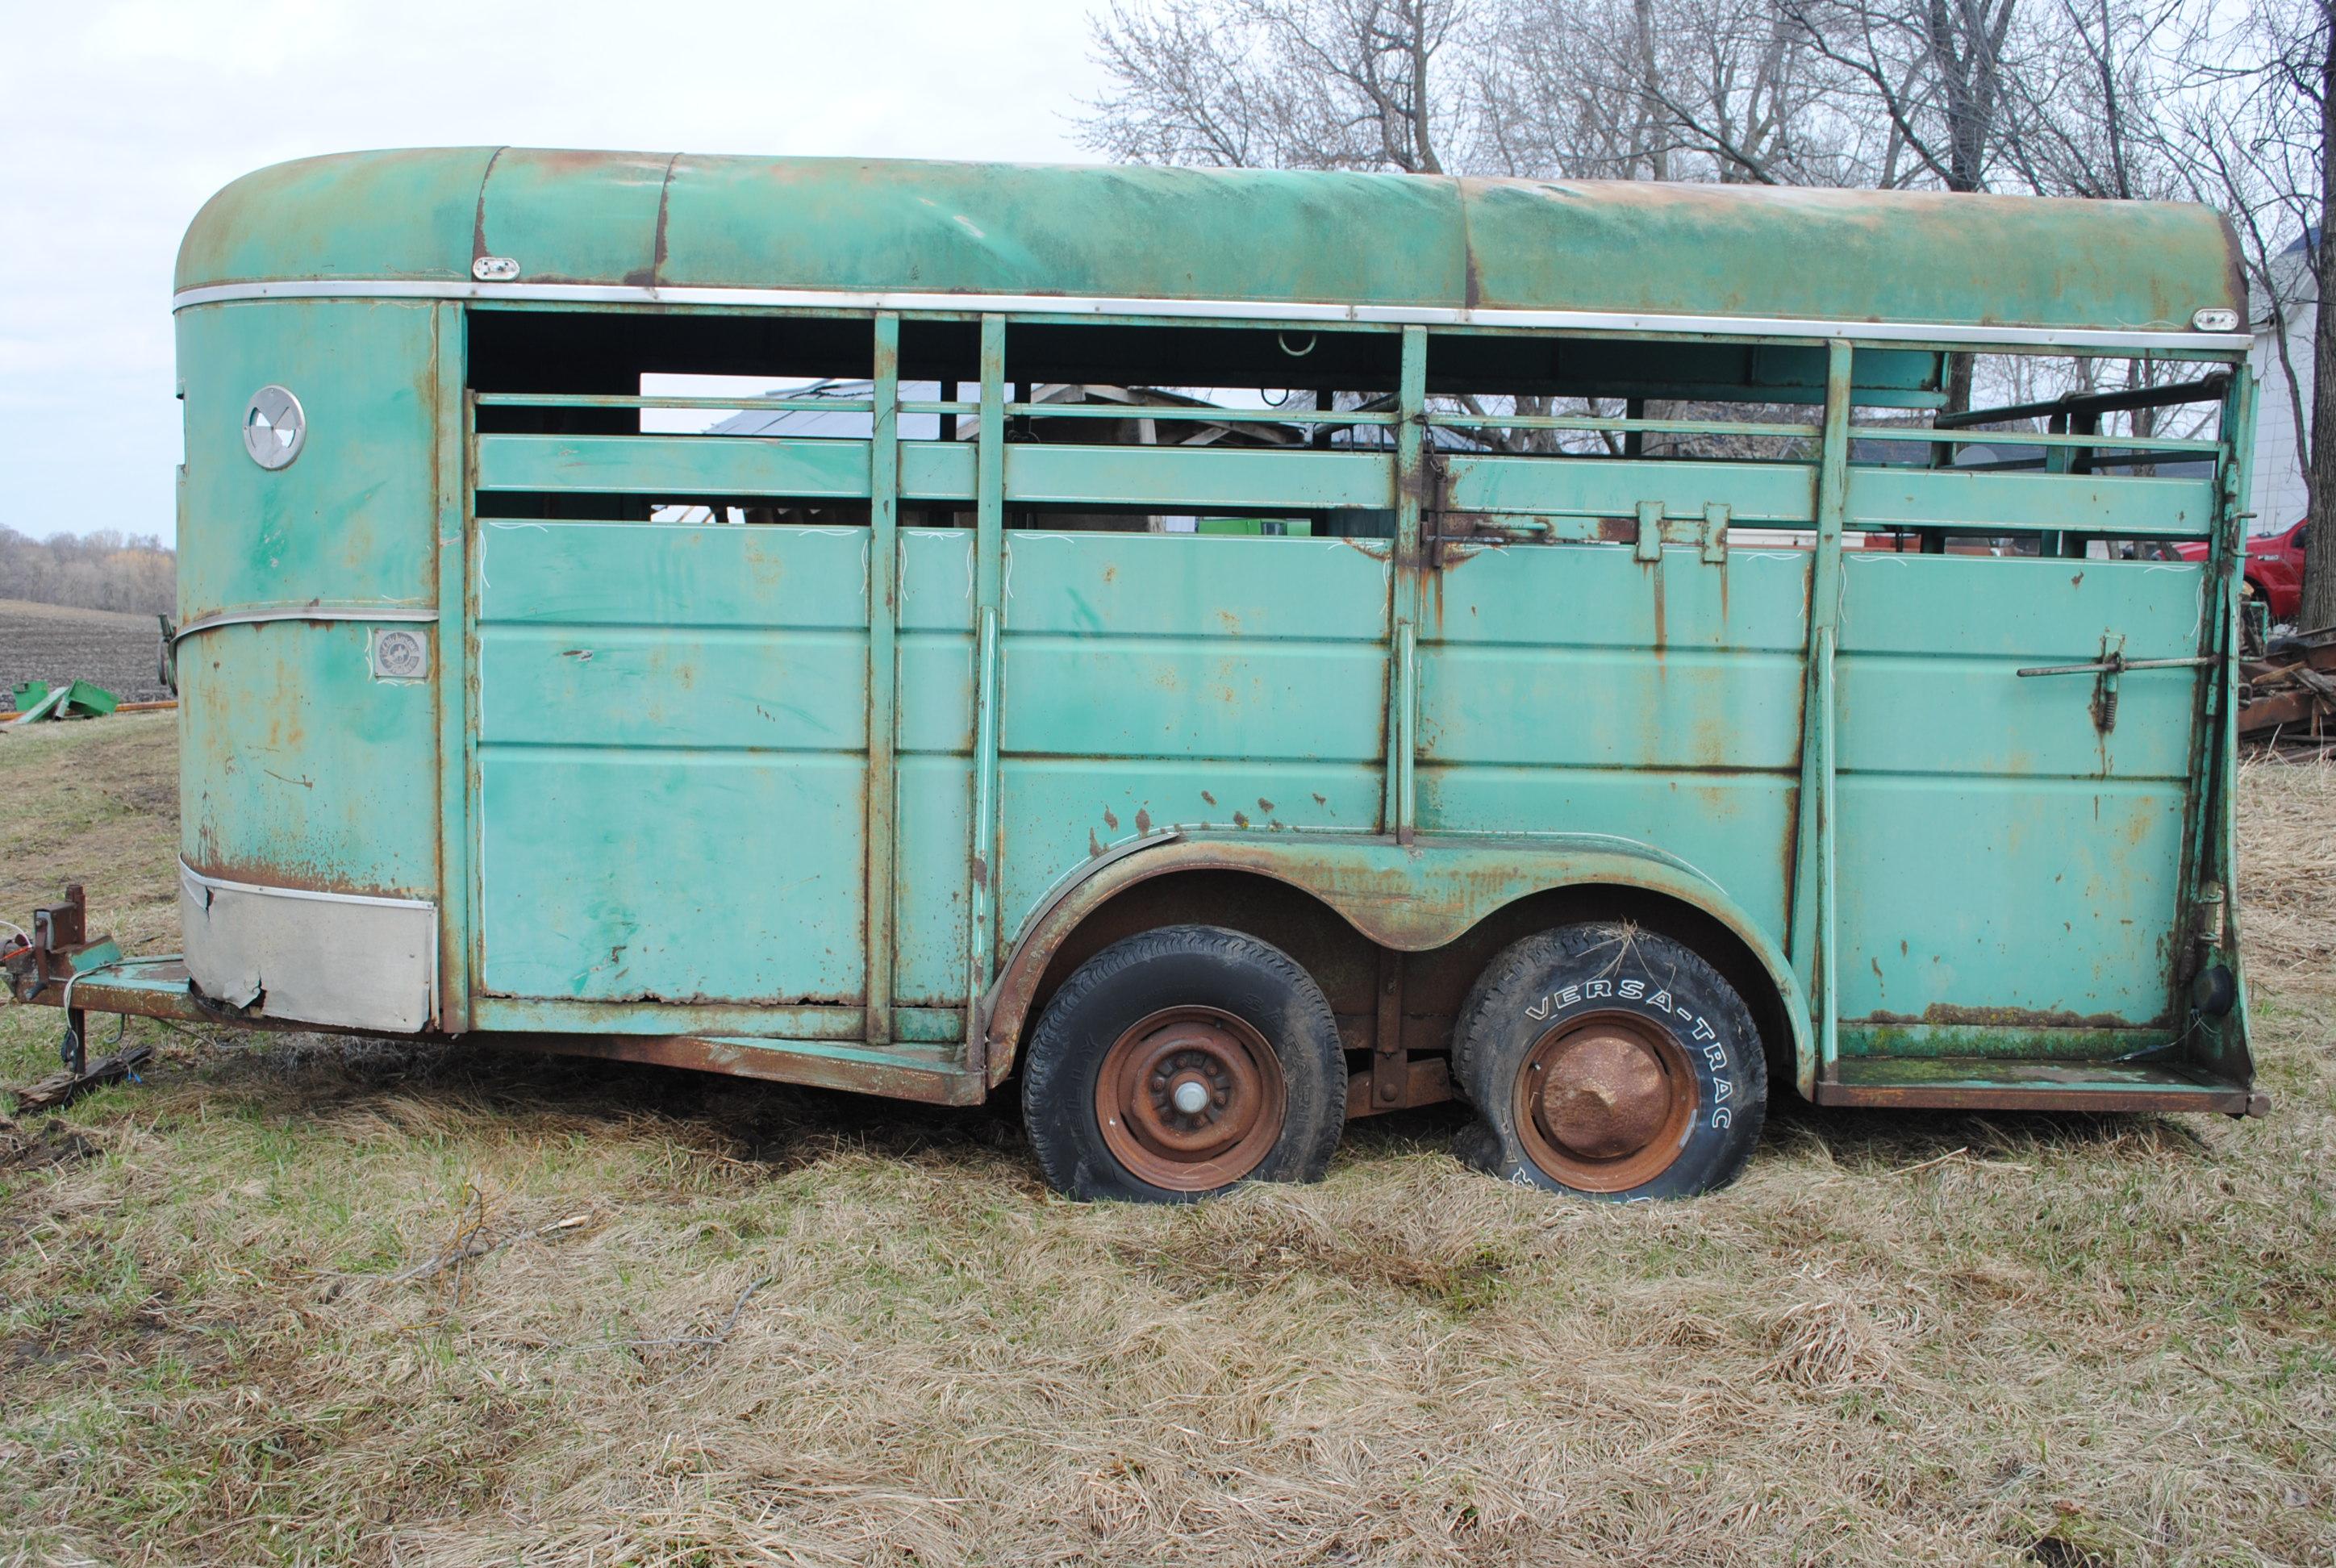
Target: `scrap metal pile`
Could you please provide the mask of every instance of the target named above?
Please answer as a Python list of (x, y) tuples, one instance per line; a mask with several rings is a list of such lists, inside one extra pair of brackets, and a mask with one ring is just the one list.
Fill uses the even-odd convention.
[(2336, 738), (2336, 627), (2273, 641), (2264, 657), (2242, 663), (2238, 732), (2245, 738), (2317, 740)]
[(86, 680), (73, 679), (54, 688), (42, 680), (23, 681), (12, 691), (12, 712), (4, 718), (9, 727), (49, 720), (107, 716), (122, 706), (117, 694)]

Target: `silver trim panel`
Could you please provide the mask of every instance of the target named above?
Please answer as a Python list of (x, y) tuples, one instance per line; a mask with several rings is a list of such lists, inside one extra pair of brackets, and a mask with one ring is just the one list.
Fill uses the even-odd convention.
[(2068, 348), (2244, 351), (2253, 340), (2244, 333), (2203, 333), (2175, 326), (2165, 328), (2054, 328), (1552, 310), (1277, 302), (764, 288), (348, 279), (231, 283), (190, 288), (174, 295), (172, 309), (230, 301), (309, 298), (394, 298), (806, 308), (923, 312), (1171, 317), (1296, 323), (1504, 326), (1627, 335), (1696, 335)]
[(221, 612), (179, 627), (172, 638), (173, 644), (196, 633), (230, 625), (290, 620), (336, 621), (386, 621), (435, 623), (441, 618), (437, 609), (405, 607), (348, 605), (306, 605), (295, 607), (275, 607)]
[(437, 985), (438, 916), (434, 902), (238, 882), (198, 873), (180, 860), (180, 902), (186, 969), (202, 995), (270, 1018), (396, 1033), (414, 1033), (432, 1026)]

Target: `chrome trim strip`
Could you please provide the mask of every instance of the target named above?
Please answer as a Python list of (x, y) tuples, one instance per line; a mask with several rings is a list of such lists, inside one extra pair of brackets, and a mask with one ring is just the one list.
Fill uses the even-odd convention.
[(667, 287), (375, 279), (239, 282), (189, 288), (174, 295), (172, 310), (220, 302), (297, 298), (385, 298), (820, 308), (882, 311), (1172, 317), (1293, 323), (1512, 326), (1615, 334), (1718, 336), (2116, 349), (2246, 350), (2253, 341), (2247, 333), (2203, 333), (2188, 329), (2044, 328), (1786, 318), (1410, 306), (1360, 306), (1317, 303), (863, 291), (712, 287)]
[(307, 605), (221, 612), (180, 627), (172, 638), (173, 644), (199, 632), (229, 625), (288, 620), (435, 622), (441, 618), (436, 609), (408, 607), (371, 607), (356, 605)]
[(203, 888), (278, 897), (310, 900), (343, 904), (432, 911), (437, 906), (432, 901), (353, 894), (268, 884), (259, 884), (212, 877), (195, 872), (181, 857), (179, 862), (184, 878)]

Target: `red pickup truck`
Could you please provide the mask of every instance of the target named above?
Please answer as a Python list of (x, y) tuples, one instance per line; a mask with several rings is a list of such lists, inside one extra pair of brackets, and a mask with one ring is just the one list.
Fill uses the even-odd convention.
[[(2305, 558), (2306, 523), (2301, 521), (2280, 532), (2249, 540), (2243, 570), (2245, 583), (2254, 595), (2267, 602), (2273, 624), (2292, 624), (2299, 611)], [(2184, 560), (2205, 560), (2209, 550), (2205, 541), (2187, 541), (2175, 544), (2175, 553)]]

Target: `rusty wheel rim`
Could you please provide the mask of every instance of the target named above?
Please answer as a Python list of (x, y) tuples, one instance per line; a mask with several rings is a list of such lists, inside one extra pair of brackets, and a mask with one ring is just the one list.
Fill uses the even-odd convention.
[(1237, 1181), (1256, 1170), (1279, 1139), (1285, 1121), (1287, 1093), (1280, 1061), (1260, 1031), (1221, 1008), (1195, 1006), (1156, 1011), (1124, 1031), (1105, 1054), (1095, 1091), (1097, 1116), (1108, 1149), (1132, 1174), (1154, 1186), (1175, 1192), (1205, 1192)]
[(1572, 1189), (1604, 1193), (1631, 1189), (1657, 1177), (1679, 1157), (1700, 1104), (1697, 1080), (1687, 1049), (1668, 1029), (1632, 1013), (1606, 1012), (1570, 1020), (1543, 1035), (1527, 1052), (1515, 1081), (1515, 1125), (1528, 1157), (1550, 1178)]

